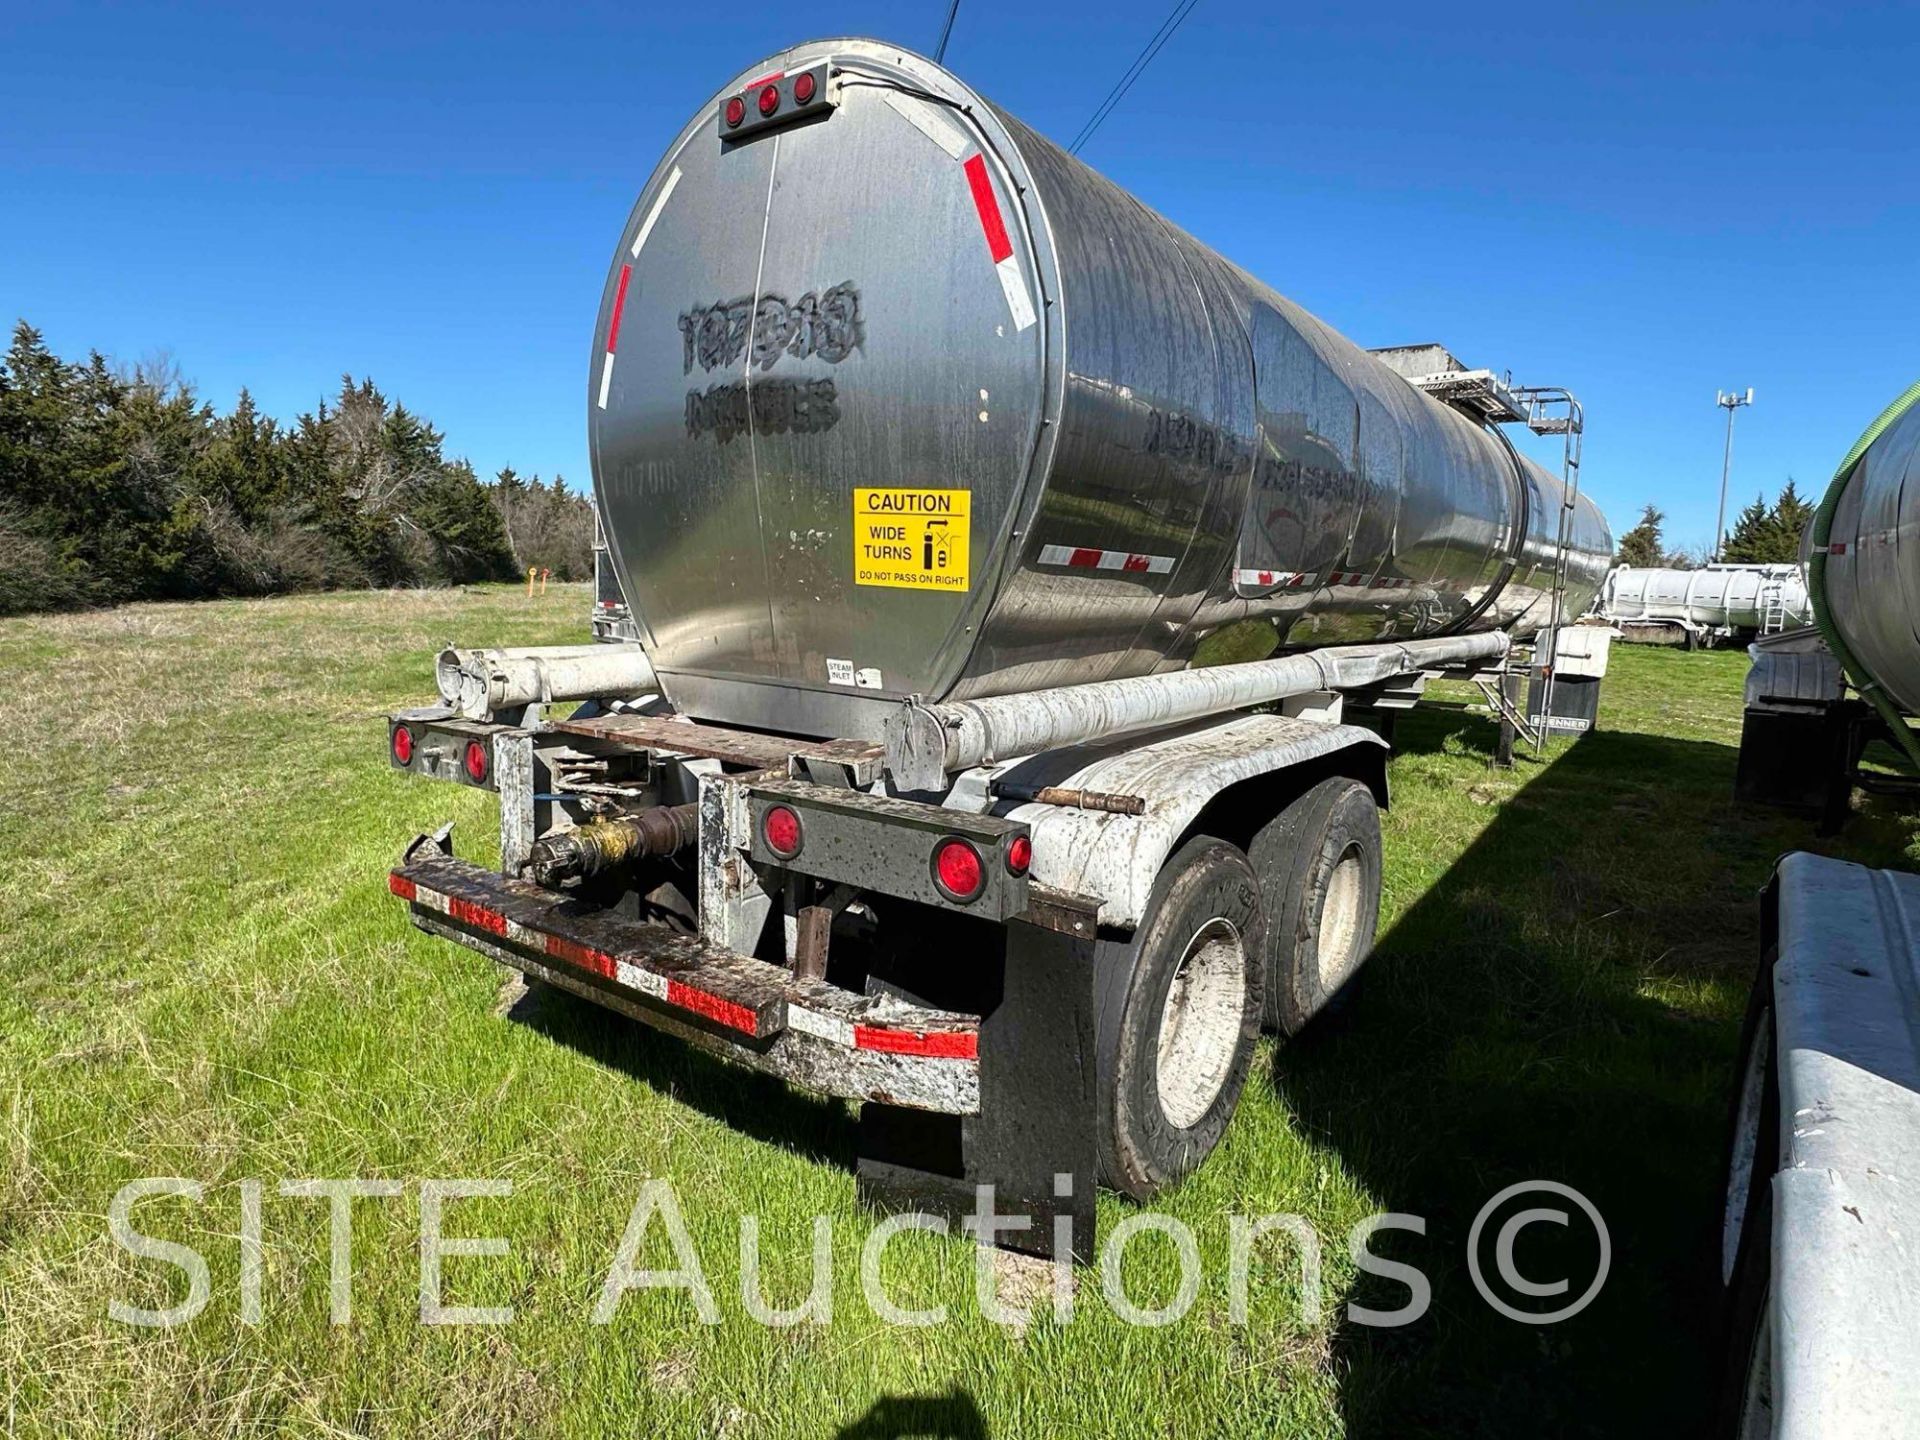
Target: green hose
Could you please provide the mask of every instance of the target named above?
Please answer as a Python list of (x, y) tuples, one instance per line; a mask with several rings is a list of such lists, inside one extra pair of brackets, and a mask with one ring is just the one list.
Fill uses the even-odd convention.
[(1916, 382), (1882, 412), (1853, 445), (1834, 474), (1814, 517), (1809, 566), (1809, 597), (1817, 630), (1855, 689), (1874, 707), (1896, 742), (1916, 766), (1920, 768), (1920, 742), (1875, 679), (1864, 669), (1841, 635), (1826, 604), (1825, 587), (1828, 542), (1839, 501), (1867, 449), (1920, 398), (1920, 380)]

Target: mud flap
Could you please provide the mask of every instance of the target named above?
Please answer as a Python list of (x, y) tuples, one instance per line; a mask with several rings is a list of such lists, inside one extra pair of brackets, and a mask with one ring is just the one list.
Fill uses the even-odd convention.
[(1002, 1002), (982, 1019), (979, 1035), (979, 1111), (971, 1115), (940, 1115), (869, 1102), (860, 1111), (857, 1189), (863, 1201), (881, 1210), (930, 1212), (959, 1228), (984, 1208), (982, 1187), (992, 1187), (991, 1213), (1024, 1224), (979, 1238), (1005, 1248), (1053, 1258), (1063, 1237), (1076, 1263), (1090, 1263), (1094, 1256), (1096, 1092), (1093, 978), (1096, 928), (1092, 904), (1045, 903), (1007, 922)]

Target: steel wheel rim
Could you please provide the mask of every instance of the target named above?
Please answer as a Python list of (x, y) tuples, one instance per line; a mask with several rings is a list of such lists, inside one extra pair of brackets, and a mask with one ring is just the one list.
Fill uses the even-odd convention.
[(1170, 1126), (1189, 1130), (1204, 1118), (1227, 1084), (1240, 1043), (1247, 993), (1244, 941), (1238, 928), (1224, 917), (1215, 917), (1200, 927), (1188, 941), (1163, 1001), (1156, 1051), (1156, 1086), (1162, 1111)]
[(1328, 875), (1317, 929), (1314, 959), (1315, 973), (1321, 995), (1331, 994), (1348, 979), (1357, 964), (1358, 940), (1361, 928), (1365, 869), (1360, 847), (1357, 843), (1348, 845)]

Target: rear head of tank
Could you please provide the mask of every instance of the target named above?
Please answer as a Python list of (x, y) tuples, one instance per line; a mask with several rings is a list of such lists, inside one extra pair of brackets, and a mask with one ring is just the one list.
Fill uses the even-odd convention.
[[(678, 702), (744, 719), (756, 704), (729, 676), (781, 692), (766, 716), (804, 728), (825, 701), (944, 691), (960, 671), (995, 594), (993, 581), (1046, 430), (1048, 334), (1035, 273), (1047, 261), (1019, 203), (1018, 157), (995, 113), (943, 68), (899, 48), (857, 39), (799, 45), (742, 70), (707, 103), (671, 146), (636, 202), (608, 275), (594, 338), (588, 404), (595, 481), (617, 566), (652, 652)], [(823, 713), (813, 728), (845, 729), (845, 721)]]

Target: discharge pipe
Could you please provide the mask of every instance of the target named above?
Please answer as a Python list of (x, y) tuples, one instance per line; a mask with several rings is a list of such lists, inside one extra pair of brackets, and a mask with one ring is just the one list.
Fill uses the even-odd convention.
[(1490, 632), (1389, 643), (1329, 648), (1271, 659), (1098, 682), (976, 700), (935, 704), (909, 701), (886, 719), (886, 767), (902, 790), (923, 791), (941, 789), (947, 775), (983, 764), (1107, 738), (1135, 730), (1178, 724), (1307, 693), (1362, 688), (1440, 666), (1498, 660), (1511, 648), (1506, 632)]
[(525, 869), (538, 884), (551, 888), (568, 879), (588, 878), (647, 859), (670, 855), (693, 844), (698, 837), (698, 804), (654, 807), (631, 815), (598, 820), (546, 836), (533, 846)]
[(436, 680), (442, 698), (468, 720), (489, 720), (495, 713), (535, 704), (602, 698), (628, 699), (659, 689), (648, 657), (638, 644), (627, 643), (508, 649), (444, 649), (436, 659)]

